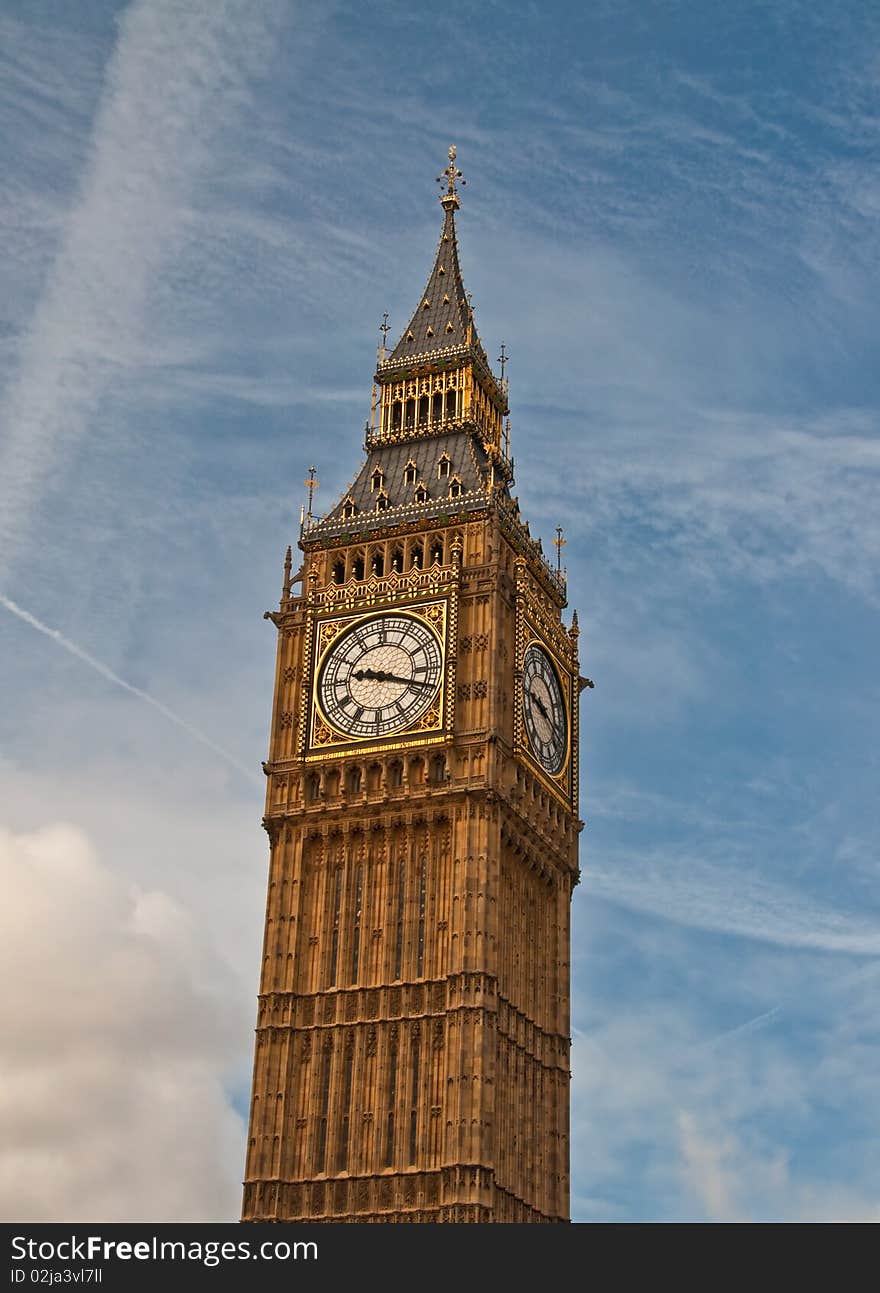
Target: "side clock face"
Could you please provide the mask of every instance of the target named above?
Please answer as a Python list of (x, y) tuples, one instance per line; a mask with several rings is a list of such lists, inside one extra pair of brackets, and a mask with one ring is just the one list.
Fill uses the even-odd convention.
[(422, 715), (437, 696), (442, 676), (442, 655), (439, 641), (425, 623), (408, 615), (379, 615), (359, 623), (339, 636), (327, 653), (318, 678), (318, 697), (326, 717), (338, 730), (354, 738), (374, 738), (387, 736), (408, 727)]
[(526, 649), (523, 666), (523, 714), (525, 727), (532, 750), (539, 763), (550, 775), (557, 776), (564, 766), (567, 751), (568, 719), (558, 675), (546, 651), (533, 641)]

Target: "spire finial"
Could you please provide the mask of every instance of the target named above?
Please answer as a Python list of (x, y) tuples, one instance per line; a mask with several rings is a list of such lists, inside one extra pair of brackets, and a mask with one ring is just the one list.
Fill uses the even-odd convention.
[(303, 483), (308, 489), (308, 508), (306, 518), (309, 529), (313, 520), (313, 511), (312, 513), (314, 490), (318, 487), (319, 483), (316, 477), (316, 467), (312, 465), (309, 469), (309, 476)]
[(282, 597), (282, 603), (290, 598), (292, 582), (292, 550), (290, 545), (288, 545), (286, 551), (284, 563), (284, 575)]
[(451, 145), (448, 150), (449, 164), (437, 179), (438, 183), (447, 185), (445, 192), (441, 194), (440, 201), (446, 211), (457, 210), (460, 206), (457, 189), (456, 181), (460, 180), (463, 187), (466, 183), (461, 171), (455, 164), (457, 152), (455, 145)]
[(566, 545), (567, 541), (563, 536), (563, 526), (556, 526), (556, 538), (552, 541), (557, 550), (557, 574), (561, 576), (562, 572), (562, 547)]
[(383, 314), (383, 323), (378, 327), (382, 335), (381, 348), (381, 358), (385, 359), (387, 333), (390, 331), (390, 325), (388, 324), (389, 314), (386, 310)]

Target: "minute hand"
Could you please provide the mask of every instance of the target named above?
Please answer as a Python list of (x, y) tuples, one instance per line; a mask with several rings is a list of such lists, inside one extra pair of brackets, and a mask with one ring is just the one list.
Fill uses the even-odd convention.
[(432, 688), (437, 684), (412, 678), (407, 678), (381, 670), (373, 670), (369, 668), (355, 671), (352, 676), (359, 681), (363, 680), (390, 681), (400, 683), (408, 686), (425, 687)]

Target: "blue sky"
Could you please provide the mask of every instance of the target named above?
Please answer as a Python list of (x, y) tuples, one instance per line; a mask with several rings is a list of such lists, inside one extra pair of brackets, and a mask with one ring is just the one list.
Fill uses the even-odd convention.
[(5, 246), (0, 342), (0, 853), (9, 902), (0, 918), (8, 1082), (0, 1101), (0, 1211), (9, 1217), (218, 1218), (237, 1215), (265, 878), (260, 763), (266, 752), (274, 641), (261, 612), (276, 602), (310, 462), (319, 467), (318, 507), (335, 502), (358, 466), (381, 312), (402, 329), (430, 266), (440, 220), (435, 183), (451, 141), (468, 180), (459, 221), (462, 265), (488, 353), (507, 343), (518, 497), (537, 535), (566, 526), (570, 600), (580, 613), (583, 668), (597, 683), (582, 701), (582, 882), (574, 897), (573, 1214), (577, 1220), (859, 1219), (880, 1217), (878, 775), (878, 437), (880, 13), (870, 4), (742, 3), (287, 3), (282, 0), (140, 0), (127, 3), (0, 2), (0, 225)]

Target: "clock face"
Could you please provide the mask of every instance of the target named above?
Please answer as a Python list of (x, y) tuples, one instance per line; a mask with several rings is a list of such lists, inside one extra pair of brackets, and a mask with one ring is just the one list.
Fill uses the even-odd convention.
[(550, 775), (557, 776), (564, 766), (567, 749), (568, 719), (558, 675), (546, 651), (534, 641), (526, 649), (523, 666), (523, 717), (530, 745), (537, 760)]
[(401, 614), (386, 614), (362, 621), (340, 635), (326, 655), (318, 680), (318, 696), (326, 717), (337, 729), (354, 738), (374, 738), (386, 736), (408, 727), (424, 713), (437, 696), (442, 676), (442, 656), (439, 640), (423, 621)]

